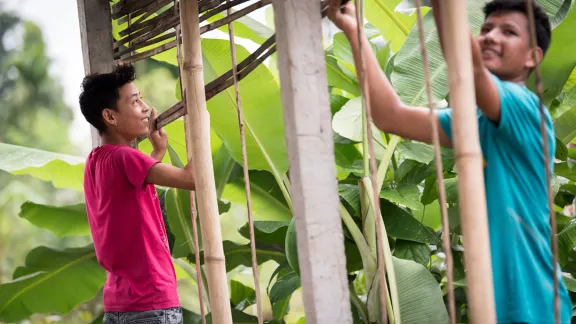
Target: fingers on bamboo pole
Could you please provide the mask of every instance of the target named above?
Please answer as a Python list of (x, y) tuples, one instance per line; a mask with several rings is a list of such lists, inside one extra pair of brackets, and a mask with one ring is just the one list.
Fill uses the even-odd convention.
[(187, 120), (189, 124), (191, 145), (193, 149), (192, 160), (196, 183), (196, 193), (198, 197), (198, 209), (203, 240), (204, 256), (212, 317), (214, 323), (228, 324), (232, 322), (229, 294), (218, 209), (213, 167), (210, 144), (210, 118), (206, 107), (203, 74), (198, 5), (198, 1), (185, 0), (180, 2), (180, 20), (182, 31), (183, 77), (186, 97)]
[(460, 0), (443, 0), (442, 11), (443, 38), (445, 42), (445, 53), (448, 69), (453, 119), (452, 125), (453, 133), (453, 141), (458, 171), (458, 184), (460, 213), (464, 238), (466, 271), (469, 303), (472, 323), (495, 323), (496, 317), (495, 313), (494, 296), (489, 238), (482, 157), (479, 141), (471, 50), (468, 23), (467, 2)]

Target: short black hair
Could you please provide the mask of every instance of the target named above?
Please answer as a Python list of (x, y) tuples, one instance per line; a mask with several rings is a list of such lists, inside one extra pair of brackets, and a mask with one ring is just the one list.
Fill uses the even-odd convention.
[(84, 78), (82, 84), (82, 91), (79, 98), (80, 109), (86, 120), (102, 134), (106, 131), (106, 126), (102, 114), (103, 110), (107, 108), (112, 109), (117, 109), (117, 102), (120, 98), (119, 91), (122, 86), (135, 80), (135, 69), (131, 64), (115, 66), (111, 73), (91, 74)]
[[(533, 0), (528, 0), (533, 4), (534, 20), (536, 29), (537, 44), (545, 54), (550, 46), (551, 40), (551, 27), (549, 19), (545, 11)], [(520, 12), (528, 16), (527, 4), (527, 0), (495, 0), (487, 4), (484, 8), (485, 18), (486, 20), (491, 14), (506, 12)]]

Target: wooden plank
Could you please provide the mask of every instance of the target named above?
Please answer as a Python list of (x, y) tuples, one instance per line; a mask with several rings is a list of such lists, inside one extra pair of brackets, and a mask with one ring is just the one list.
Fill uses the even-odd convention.
[[(81, 41), (85, 74), (100, 73), (108, 73), (112, 71), (114, 62), (113, 53), (113, 42), (111, 20), (110, 5), (108, 0), (77, 0)], [(96, 147), (100, 144), (98, 132), (92, 126), (91, 130), (92, 134), (92, 147)]]
[(285, 131), (290, 163), (291, 190), (296, 224), (298, 253), (304, 297), (306, 320), (308, 324), (341, 323), (352, 323), (341, 219), (339, 213), (339, 203), (337, 184), (327, 79), (322, 44), (321, 8), (317, 1), (303, 0), (273, 0), (274, 7), (280, 78), (284, 111)]
[(214, 180), (213, 163), (211, 155), (210, 138), (210, 116), (206, 107), (205, 91), (199, 22), (198, 1), (194, 0), (181, 0), (180, 5), (180, 14), (182, 41), (183, 69), (182, 78), (187, 100), (186, 99), (187, 119), (191, 146), (193, 152), (190, 156), (196, 181), (196, 191), (202, 238), (211, 312), (213, 323), (231, 324), (232, 320), (229, 296), (228, 285), (217, 201), (216, 188)]
[(442, 8), (442, 20), (445, 45), (445, 51), (449, 77), (450, 97), (450, 103), (453, 108), (453, 118), (452, 122), (454, 150), (458, 172), (458, 185), (460, 213), (464, 240), (467, 285), (471, 319), (471, 323), (484, 323), (488, 324), (496, 322), (491, 261), (488, 227), (483, 167), (483, 157), (480, 146), (478, 128), (475, 93), (466, 1), (458, 0), (444, 0)]

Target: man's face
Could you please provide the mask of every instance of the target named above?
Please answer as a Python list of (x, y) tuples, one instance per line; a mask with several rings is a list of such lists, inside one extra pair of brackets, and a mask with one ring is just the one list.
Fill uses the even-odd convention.
[(504, 12), (490, 15), (486, 20), (477, 39), (481, 48), (482, 56), (485, 65), (488, 70), (503, 79), (516, 79), (527, 76), (530, 70), (535, 66), (533, 56), (529, 44), (530, 36), (528, 26), (528, 19), (523, 13), (517, 12)]
[(131, 82), (124, 85), (119, 91), (119, 97), (116, 110), (109, 110), (107, 111), (113, 115), (113, 120), (114, 124), (108, 127), (113, 131), (115, 130), (122, 135), (127, 138), (133, 139), (139, 136), (144, 136), (148, 134), (148, 123), (149, 119), (148, 115), (149, 107), (141, 98), (140, 93), (134, 83)]

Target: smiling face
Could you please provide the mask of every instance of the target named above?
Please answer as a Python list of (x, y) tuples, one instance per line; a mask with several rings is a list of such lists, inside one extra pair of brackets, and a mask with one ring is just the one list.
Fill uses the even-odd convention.
[(108, 130), (116, 132), (126, 139), (132, 140), (140, 136), (144, 136), (148, 134), (148, 123), (149, 119), (148, 115), (149, 109), (148, 105), (143, 101), (137, 88), (133, 82), (129, 82), (119, 89), (119, 98), (116, 104), (116, 109), (105, 109), (103, 112), (104, 119), (108, 125)]
[[(518, 12), (498, 12), (490, 15), (486, 20), (477, 39), (480, 45), (483, 60), (487, 69), (502, 79), (512, 81), (524, 81), (529, 74), (531, 69), (535, 67), (535, 62), (530, 48), (528, 23), (528, 19), (525, 14)], [(541, 50), (538, 50), (538, 55), (542, 55)]]

